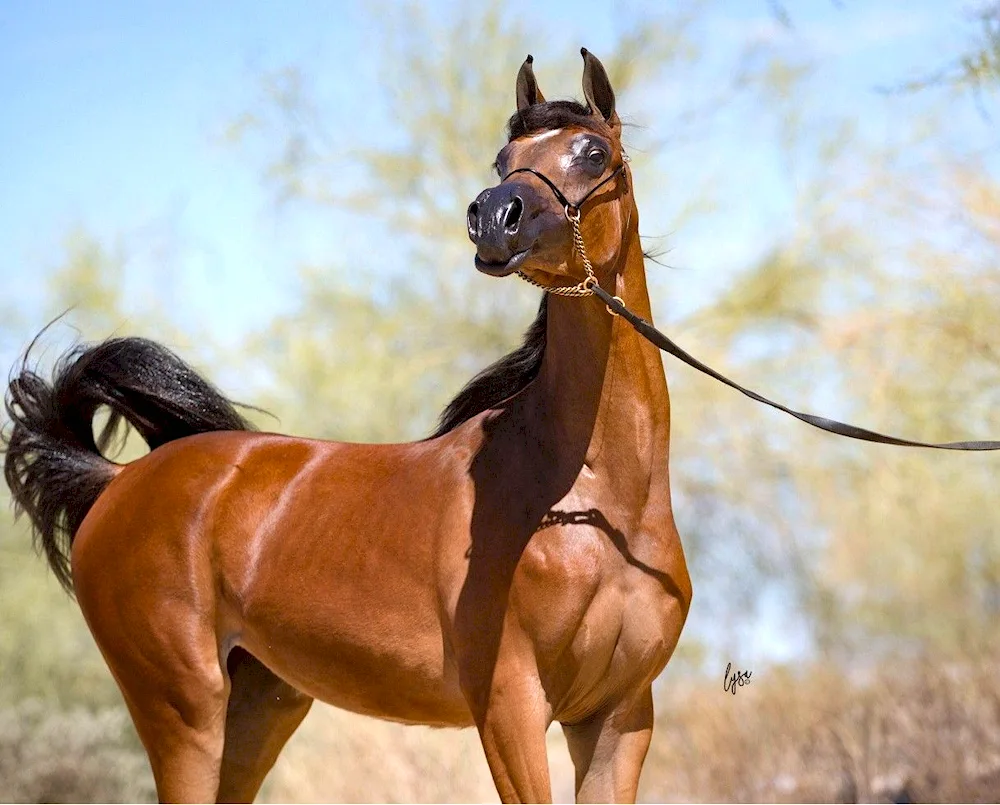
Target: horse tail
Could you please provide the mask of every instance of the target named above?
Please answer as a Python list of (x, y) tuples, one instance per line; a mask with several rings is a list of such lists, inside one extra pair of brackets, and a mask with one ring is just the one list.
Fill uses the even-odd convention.
[[(91, 507), (117, 473), (118, 465), (102, 456), (122, 418), (136, 429), (152, 450), (170, 441), (201, 432), (254, 429), (227, 398), (167, 348), (144, 338), (112, 338), (96, 345), (78, 345), (56, 361), (51, 384), (28, 366), (28, 354), (12, 374), (5, 400), (6, 413), (12, 424), (8, 432), (0, 434), (0, 445), (5, 453), (4, 476), (12, 494), (16, 517), (26, 513), (31, 522), (36, 550), (43, 552), (60, 584), (72, 595), (70, 554), (73, 538)], [(96, 440), (93, 429), (94, 414), (103, 405), (111, 412), (107, 423)]]

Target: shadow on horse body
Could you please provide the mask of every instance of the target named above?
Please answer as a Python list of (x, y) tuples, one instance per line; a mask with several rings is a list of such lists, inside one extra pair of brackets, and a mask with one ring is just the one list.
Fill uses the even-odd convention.
[[(139, 338), (117, 338), (67, 355), (49, 384), (25, 367), (11, 385), (5, 475), (59, 578), (72, 589), (124, 697), (149, 756), (161, 801), (252, 800), (280, 751), (316, 699), (372, 716), (408, 723), (477, 727), (499, 793), (505, 801), (544, 801), (551, 797), (544, 733), (553, 720), (563, 723), (576, 772), (577, 799), (633, 801), (654, 723), (650, 685), (671, 656), (686, 616), (692, 591), (671, 509), (668, 469), (669, 403), (660, 354), (591, 296), (560, 296), (583, 279), (581, 263), (638, 314), (650, 317), (638, 221), (612, 88), (600, 63), (584, 50), (584, 104), (544, 101), (527, 60), (517, 80), (518, 109), (497, 163), (501, 181), (470, 205), (468, 223), (479, 270), (498, 277), (515, 272), (549, 290), (523, 346), (473, 380), (445, 412), (438, 432), (424, 442), (390, 445), (347, 444), (255, 433), (220, 393), (162, 347)], [(94, 412), (103, 404), (135, 426), (151, 446), (149, 455), (121, 467), (103, 458), (91, 430)]]

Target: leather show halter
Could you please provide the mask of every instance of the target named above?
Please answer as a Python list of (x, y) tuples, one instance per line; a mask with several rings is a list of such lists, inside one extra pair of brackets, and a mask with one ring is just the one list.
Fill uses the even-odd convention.
[(623, 153), (623, 160), (620, 166), (575, 203), (570, 202), (552, 181), (542, 173), (530, 167), (516, 169), (505, 176), (502, 181), (517, 173), (530, 173), (545, 183), (564, 207), (564, 212), (573, 229), (574, 249), (579, 253), (587, 276), (582, 282), (574, 286), (552, 287), (536, 282), (521, 271), (516, 272), (521, 278), (551, 294), (575, 297), (595, 295), (604, 302), (609, 313), (624, 319), (642, 336), (659, 349), (672, 355), (693, 368), (717, 380), (756, 401), (777, 409), (821, 430), (854, 439), (893, 445), (964, 451), (985, 451), (1000, 450), (1000, 441), (965, 441), (941, 443), (929, 443), (890, 436), (835, 420), (791, 409), (737, 383), (693, 357), (650, 323), (628, 309), (620, 298), (610, 294), (601, 287), (586, 252), (580, 228), (581, 206), (602, 187), (621, 175), (627, 179), (626, 166), (629, 158)]
[(579, 225), (582, 205), (601, 188), (619, 176), (627, 177), (625, 173), (628, 157), (623, 153), (623, 163), (606, 178), (599, 183), (575, 203), (570, 202), (552, 181), (542, 173), (530, 167), (515, 169), (504, 176), (502, 182), (517, 173), (530, 173), (545, 183), (563, 206), (566, 218), (572, 225), (575, 250), (580, 254), (587, 276), (582, 282), (574, 286), (562, 286), (550, 287), (537, 282), (520, 271), (516, 272), (523, 280), (552, 294), (573, 297), (589, 296), (594, 293), (593, 287), (597, 285), (597, 279), (590, 261), (586, 253)]

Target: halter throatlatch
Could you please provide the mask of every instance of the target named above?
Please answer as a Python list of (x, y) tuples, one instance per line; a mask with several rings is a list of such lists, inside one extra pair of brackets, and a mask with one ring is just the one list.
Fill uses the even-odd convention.
[[(581, 209), (583, 204), (601, 188), (619, 176), (625, 176), (625, 168), (628, 158), (623, 153), (623, 162), (617, 169), (594, 187), (576, 203), (570, 202), (554, 183), (542, 173), (530, 167), (516, 169), (507, 174), (502, 181), (517, 173), (530, 173), (547, 185), (564, 208), (564, 214), (572, 226), (574, 249), (580, 256), (587, 277), (575, 286), (546, 286), (532, 279), (521, 271), (517, 271), (518, 276), (530, 284), (540, 288), (549, 293), (569, 297), (582, 297), (594, 295), (593, 289), (598, 283), (592, 264), (586, 252), (580, 226)], [(609, 306), (609, 313), (614, 313)]]

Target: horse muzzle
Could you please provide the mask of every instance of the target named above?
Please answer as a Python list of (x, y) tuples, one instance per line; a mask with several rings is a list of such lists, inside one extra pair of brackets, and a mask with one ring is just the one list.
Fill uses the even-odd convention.
[(541, 201), (530, 186), (517, 182), (505, 182), (483, 191), (469, 207), (467, 213), (467, 226), (470, 239), (477, 247), (475, 265), (478, 270), (491, 276), (504, 277), (519, 269), (530, 254), (540, 234), (538, 223)]

